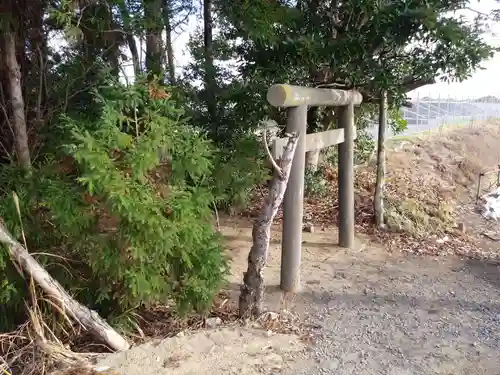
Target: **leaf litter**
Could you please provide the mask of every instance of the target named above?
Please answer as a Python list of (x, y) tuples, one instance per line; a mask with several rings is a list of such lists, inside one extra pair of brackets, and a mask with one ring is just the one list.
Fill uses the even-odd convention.
[[(374, 212), (373, 204), (376, 176), (376, 169), (372, 162), (355, 168), (355, 225), (357, 233), (369, 236), (372, 240), (381, 244), (390, 252), (397, 251), (420, 255), (436, 256), (453, 255), (480, 259), (500, 260), (500, 253), (494, 249), (488, 249), (477, 245), (478, 233), (466, 233), (461, 226), (464, 206), (471, 210), (471, 202), (477, 175), (491, 167), (497, 167), (500, 156), (500, 151), (497, 146), (500, 139), (500, 129), (497, 124), (480, 124), (480, 131), (475, 127), (456, 129), (451, 133), (434, 135), (424, 139), (416, 138), (409, 141), (395, 142), (396, 146), (388, 149), (387, 166), (387, 173), (384, 190), (384, 204), (386, 212), (386, 230), (376, 229), (373, 224)], [(338, 181), (336, 168), (323, 164), (323, 177), (327, 182), (327, 193), (318, 198), (306, 197), (304, 201), (304, 221), (320, 228), (336, 226), (338, 222)], [(250, 208), (242, 214), (254, 217), (262, 203), (262, 194), (254, 194)], [(276, 221), (281, 222), (283, 217), (282, 207), (276, 217)]]

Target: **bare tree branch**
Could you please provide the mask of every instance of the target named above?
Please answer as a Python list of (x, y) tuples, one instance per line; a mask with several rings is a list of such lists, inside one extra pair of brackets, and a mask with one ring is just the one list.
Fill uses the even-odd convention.
[(263, 135), (263, 139), (266, 153), (269, 158), (272, 165), (275, 171), (280, 175), (284, 174), (283, 173), (281, 169), (278, 165), (276, 161), (274, 159), (270, 151), (267, 140), (267, 126), (266, 124)]

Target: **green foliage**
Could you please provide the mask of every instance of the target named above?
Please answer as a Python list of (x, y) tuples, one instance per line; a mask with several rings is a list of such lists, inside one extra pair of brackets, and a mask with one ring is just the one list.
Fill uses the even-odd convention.
[(219, 149), (216, 155), (214, 171), (211, 184), (216, 201), (217, 206), (226, 210), (244, 207), (248, 203), (255, 186), (262, 184), (268, 176), (268, 171), (265, 166), (265, 157), (262, 146), (255, 136), (246, 136), (232, 140), (232, 144), (221, 149)]
[(401, 111), (397, 108), (392, 107), (389, 111), (388, 115), (389, 125), (390, 129), (389, 130), (395, 135), (399, 134), (403, 132), (407, 129), (408, 123), (402, 116), (402, 111)]
[[(376, 120), (378, 115), (378, 109), (376, 105), (365, 104), (356, 109), (355, 114), (356, 134), (356, 138), (354, 142), (354, 161), (356, 165), (363, 164), (367, 162), (373, 154), (375, 147), (375, 142), (367, 130)], [(326, 160), (329, 165), (336, 166), (338, 162), (338, 147), (331, 147), (326, 150)]]
[(324, 170), (324, 166), (320, 165), (317, 169), (307, 168), (305, 172), (304, 187), (304, 193), (305, 197), (310, 198), (320, 198), (325, 197), (328, 193), (328, 183), (324, 176), (325, 172)]
[[(407, 92), (438, 80), (465, 80), (486, 59), (492, 56), (493, 48), (485, 43), (481, 36), (485, 26), (480, 22), (469, 22), (453, 13), (467, 6), (466, 2), (435, 0), (425, 2), (400, 0), (388, 3), (371, 0), (336, 2), (328, 1), (272, 2), (257, 0), (251, 3), (245, 0), (217, 0), (217, 10), (221, 16), (222, 32), (227, 42), (238, 40), (234, 50), (240, 62), (239, 71), (247, 85), (253, 85), (258, 92), (277, 82), (311, 86), (319, 84), (340, 88), (355, 88), (363, 94), (364, 103), (377, 103), (381, 88), (388, 91), (390, 102), (398, 109), (405, 101)], [(264, 97), (261, 93), (261, 106), (255, 108), (263, 115), (278, 115), (266, 106)]]
[[(354, 161), (355, 165), (360, 165), (365, 163), (369, 161), (372, 156), (374, 152), (376, 147), (375, 142), (369, 133), (365, 129), (357, 130), (357, 137), (354, 143)], [(337, 166), (338, 162), (338, 147), (331, 147), (326, 150), (325, 155), (326, 160), (329, 165), (333, 166)]]
[(354, 151), (355, 155), (354, 162), (357, 165), (366, 163), (372, 156), (375, 149), (375, 143), (372, 137), (365, 130), (361, 130), (357, 132), (357, 137), (355, 141), (355, 147)]
[[(376, 145), (374, 140), (368, 132), (368, 127), (378, 123), (378, 106), (369, 104), (366, 104), (359, 107), (356, 112), (356, 121), (357, 137), (355, 141), (355, 146), (354, 150), (355, 156), (355, 164), (358, 165), (363, 164), (369, 161), (375, 151)], [(406, 120), (402, 116), (402, 112), (396, 107), (392, 106), (388, 113), (388, 129), (385, 131), (395, 134), (400, 134), (406, 129), (408, 125)], [(337, 165), (338, 159), (337, 148), (333, 147), (327, 151), (327, 160), (330, 165)]]
[(331, 146), (333, 147), (330, 147), (324, 151), (325, 155), (326, 163), (331, 166), (337, 166), (338, 164), (338, 148), (335, 146)]
[[(78, 262), (78, 253), (71, 248), (72, 241), (78, 241), (81, 231), (87, 230), (91, 225), (88, 215), (85, 215), (85, 203), (80, 190), (72, 184), (70, 179), (55, 173), (55, 168), (48, 163), (45, 167), (34, 169), (29, 176), (25, 176), (18, 168), (10, 167), (4, 167), (0, 176), (1, 186), (0, 194), (2, 201), (0, 208), (0, 215), (4, 220), (7, 227), (16, 238), (22, 238), (23, 230), (27, 241), (27, 248), (42, 265), (66, 287), (70, 284), (77, 286), (75, 282), (80, 274), (78, 267), (74, 267)], [(0, 294), (0, 314), (2, 318), (0, 322), (0, 330), (12, 329), (15, 323), (20, 323), (24, 316), (24, 300), (27, 296), (28, 290), (27, 282), (19, 276), (7, 252), (1, 249), (0, 254), (1, 289)], [(22, 224), (17, 212), (12, 195), (14, 191), (19, 198)]]
[[(57, 279), (83, 302), (97, 309), (106, 316), (114, 316), (137, 306), (173, 301), (181, 312), (206, 309), (210, 304), (212, 297), (219, 289), (228, 268), (217, 236), (212, 227), (212, 205), (215, 199), (210, 183), (214, 165), (213, 148), (207, 140), (185, 124), (178, 109), (167, 99), (150, 99), (147, 85), (141, 84), (126, 89), (116, 84), (101, 91), (97, 96), (102, 108), (101, 116), (94, 121), (86, 120), (83, 114), (77, 117), (65, 117), (61, 125), (64, 131), (70, 133), (72, 142), (62, 147), (76, 168), (68, 176), (60, 172), (61, 165), (48, 162), (29, 177), (15, 177), (15, 173), (4, 174), (2, 198), (7, 203), (12, 190), (16, 191), (23, 205), (23, 218), (29, 250), (49, 252), (54, 258), (41, 256), (40, 260)], [(1, 281), (0, 299), (17, 306), (23, 295), (22, 285), (12, 281), (10, 272)], [(11, 204), (0, 206), (8, 226), (18, 238), (21, 227)], [(9, 262), (0, 257), (0, 267), (5, 271)]]

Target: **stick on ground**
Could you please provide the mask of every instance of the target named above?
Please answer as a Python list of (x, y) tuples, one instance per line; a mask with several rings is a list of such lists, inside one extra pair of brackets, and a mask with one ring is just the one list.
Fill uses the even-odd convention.
[(4, 222), (0, 219), (0, 243), (6, 246), (12, 258), (17, 264), (21, 271), (28, 275), (60, 306), (74, 319), (98, 338), (107, 344), (112, 350), (119, 351), (127, 350), (130, 346), (126, 339), (119, 334), (103, 319), (94, 311), (87, 308), (71, 297), (65, 290), (29, 253), (11, 234), (5, 226)]

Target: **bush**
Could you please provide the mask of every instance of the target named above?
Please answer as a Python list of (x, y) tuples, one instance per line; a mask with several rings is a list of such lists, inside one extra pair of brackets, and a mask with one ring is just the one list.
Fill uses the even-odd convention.
[(364, 164), (368, 162), (372, 156), (375, 150), (375, 143), (371, 136), (363, 129), (358, 131), (354, 146), (354, 165), (360, 165)]
[[(0, 177), (3, 188), (0, 213), (15, 236), (20, 237), (21, 226), (9, 195), (15, 190), (22, 203), (22, 216), (28, 247), (32, 253), (43, 252), (38, 259), (63, 285), (82, 302), (108, 317), (115, 317), (140, 305), (174, 302), (180, 312), (206, 309), (210, 304), (213, 296), (219, 289), (227, 271), (227, 262), (223, 255), (218, 236), (212, 228), (212, 207), (214, 200), (212, 181), (216, 159), (212, 145), (182, 120), (182, 115), (161, 89), (138, 83), (130, 89), (115, 85), (96, 94), (101, 110), (100, 117), (90, 118), (84, 114), (64, 118), (60, 125), (67, 141), (56, 158), (53, 154), (29, 176), (24, 176), (14, 169), (5, 169)], [(13, 312), (20, 309), (26, 288), (3, 251), (0, 255), (0, 297), (3, 316), (12, 316)]]
[(323, 166), (319, 166), (316, 170), (310, 168), (306, 168), (305, 172), (304, 181), (304, 194), (306, 198), (320, 198), (326, 196), (328, 192), (328, 181), (324, 178), (325, 172)]
[(211, 184), (213, 187), (213, 193), (217, 200), (216, 203), (219, 207), (227, 211), (243, 208), (248, 204), (255, 186), (261, 185), (268, 178), (269, 172), (265, 165), (266, 160), (262, 146), (255, 135), (246, 135), (233, 140), (231, 145), (218, 150)]

